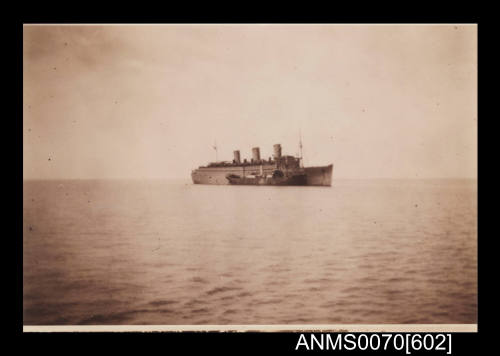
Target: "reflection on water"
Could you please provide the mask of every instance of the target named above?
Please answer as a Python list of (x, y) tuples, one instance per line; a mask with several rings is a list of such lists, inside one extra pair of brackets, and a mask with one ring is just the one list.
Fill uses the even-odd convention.
[(28, 181), (24, 183), (23, 288), (24, 324), (272, 324), (477, 323), (477, 228), (476, 181), (458, 180), (418, 180), (334, 181), (334, 187), (274, 187), (193, 185), (185, 182), (146, 181)]

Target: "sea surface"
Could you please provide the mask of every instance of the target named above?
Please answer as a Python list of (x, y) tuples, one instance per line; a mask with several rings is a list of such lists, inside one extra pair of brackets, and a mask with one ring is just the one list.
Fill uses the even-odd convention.
[(24, 181), (23, 246), (23, 325), (118, 324), (296, 324), (477, 323), (477, 182), (473, 180), (333, 180), (333, 187), (275, 187), (194, 185), (187, 181), (68, 180), (64, 181)]

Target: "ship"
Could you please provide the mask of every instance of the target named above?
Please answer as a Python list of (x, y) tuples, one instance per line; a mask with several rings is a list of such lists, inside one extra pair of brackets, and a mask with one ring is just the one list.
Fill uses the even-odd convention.
[[(233, 151), (234, 158), (232, 162), (228, 161), (216, 161), (192, 170), (191, 175), (194, 184), (224, 185), (279, 185), (316, 186), (331, 186), (332, 180), (333, 164), (323, 166), (303, 167), (302, 153), (299, 157), (288, 155), (282, 155), (281, 144), (274, 144), (273, 149), (274, 153), (272, 158), (267, 159), (261, 159), (259, 146), (252, 148), (252, 158), (249, 160), (245, 159), (241, 161), (240, 150)], [(302, 143), (300, 147), (302, 151)], [(217, 150), (217, 146), (213, 147)]]

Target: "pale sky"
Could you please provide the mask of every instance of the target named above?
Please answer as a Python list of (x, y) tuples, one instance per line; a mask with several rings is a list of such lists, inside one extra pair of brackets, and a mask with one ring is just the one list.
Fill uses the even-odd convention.
[(191, 170), (216, 159), (212, 145), (217, 141), (219, 160), (232, 160), (232, 151), (239, 148), (242, 158), (251, 158), (251, 147), (260, 147), (262, 157), (271, 157), (273, 144), (280, 143), (284, 154), (298, 154), (299, 131), (302, 135), (305, 166), (334, 164), (333, 178), (477, 178), (477, 25), (205, 25), (51, 26), (26, 25), (24, 29), (23, 97), (24, 179), (117, 178), (190, 178)]

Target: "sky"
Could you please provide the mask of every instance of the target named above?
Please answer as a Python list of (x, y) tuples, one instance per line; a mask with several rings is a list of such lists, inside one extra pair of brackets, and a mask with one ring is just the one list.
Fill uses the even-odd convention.
[(233, 150), (240, 149), (242, 158), (251, 158), (251, 147), (260, 147), (261, 157), (271, 157), (273, 144), (280, 143), (284, 154), (296, 155), (299, 151), (299, 134), (302, 138), (305, 166), (334, 164), (334, 178), (356, 179), (373, 178), (477, 178), (477, 25), (249, 25), (25, 25), (23, 31), (23, 170), (25, 179), (125, 179), (190, 178), (191, 170), (215, 160), (214, 141), (219, 160), (233, 160)]

